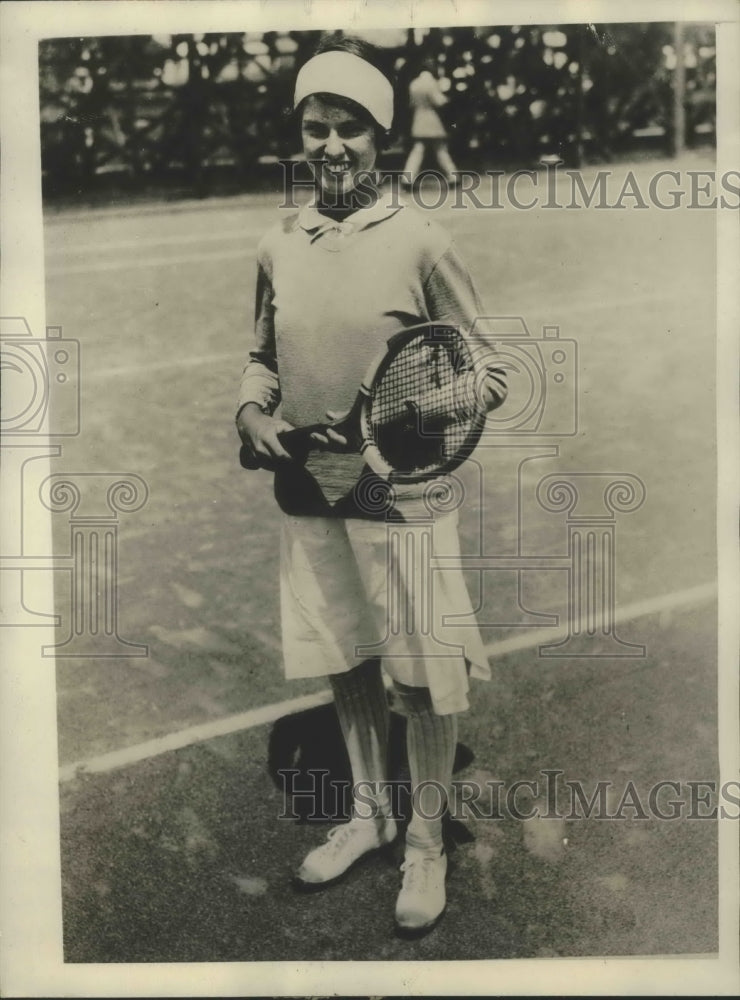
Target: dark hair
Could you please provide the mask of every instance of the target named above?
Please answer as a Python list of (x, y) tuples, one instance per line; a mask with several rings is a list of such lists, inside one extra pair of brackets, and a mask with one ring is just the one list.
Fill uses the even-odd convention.
[(418, 61), (416, 69), (416, 73), (419, 74), (425, 71), (432, 73), (436, 77), (437, 75), (438, 65), (436, 60), (432, 54), (425, 54)]
[[(380, 48), (360, 37), (339, 32), (331, 32), (322, 36), (310, 57), (333, 51), (349, 53), (363, 59), (384, 75), (394, 89), (396, 82), (394, 73), (386, 53)], [(384, 129), (363, 106), (352, 100), (343, 96), (329, 93), (313, 94), (325, 101), (351, 113), (374, 128), (377, 148), (382, 149), (387, 145), (391, 130)], [(299, 124), (301, 120), (303, 101), (295, 110), (296, 119)]]

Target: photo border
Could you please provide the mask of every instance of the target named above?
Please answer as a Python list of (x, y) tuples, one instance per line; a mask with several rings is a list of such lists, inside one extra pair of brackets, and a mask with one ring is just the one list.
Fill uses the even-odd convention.
[[(286, 962), (121, 964), (64, 964), (62, 955), (55, 683), (53, 659), (41, 656), (41, 645), (53, 642), (52, 628), (3, 629), (2, 720), (2, 871), (0, 904), (3, 990), (8, 996), (229, 996), (343, 994), (489, 995), (494, 994), (590, 995), (613, 994), (733, 995), (740, 990), (738, 947), (738, 822), (719, 820), (720, 955), (634, 958), (572, 958), (454, 962)], [(731, 0), (680, 3), (669, 0), (573, 3), (454, 0), (343, 2), (277, 0), (133, 2), (60, 2), (18, 2), (2, 4), (0, 65), (2, 148), (0, 203), (2, 210), (2, 315), (24, 316), (37, 337), (45, 330), (44, 281), (37, 52), (38, 40), (49, 37), (177, 32), (334, 28), (379, 28), (475, 24), (600, 22), (697, 21), (717, 23), (718, 81), (717, 173), (740, 166), (740, 7)], [(738, 557), (735, 522), (738, 481), (737, 374), (738, 284), (740, 242), (736, 214), (718, 211), (718, 485), (720, 781), (735, 780), (740, 769), (737, 658)], [(34, 535), (51, 552), (50, 518), (35, 514)]]

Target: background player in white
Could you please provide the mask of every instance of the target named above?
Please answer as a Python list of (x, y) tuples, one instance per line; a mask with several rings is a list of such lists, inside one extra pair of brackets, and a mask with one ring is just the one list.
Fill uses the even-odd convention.
[(404, 169), (406, 183), (413, 184), (422, 166), (427, 151), (432, 153), (449, 183), (455, 185), (457, 168), (448, 150), (446, 129), (437, 110), (448, 104), (447, 99), (441, 89), (436, 73), (436, 66), (433, 60), (428, 58), (422, 63), (420, 72), (412, 81), (409, 87), (409, 98), (412, 115), (410, 129), (412, 144)]

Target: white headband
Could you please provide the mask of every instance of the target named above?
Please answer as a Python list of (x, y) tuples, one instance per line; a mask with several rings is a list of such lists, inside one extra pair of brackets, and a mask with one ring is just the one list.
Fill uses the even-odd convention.
[(393, 90), (391, 84), (381, 72), (365, 60), (349, 52), (329, 51), (313, 57), (302, 67), (297, 76), (294, 99), (294, 109), (308, 96), (319, 93), (328, 93), (349, 98), (366, 109), (382, 128), (390, 129), (393, 116)]

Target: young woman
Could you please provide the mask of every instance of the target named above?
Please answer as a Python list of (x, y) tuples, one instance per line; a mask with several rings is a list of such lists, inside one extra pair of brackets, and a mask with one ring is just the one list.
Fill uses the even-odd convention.
[[(349, 410), (369, 362), (397, 329), (430, 320), (454, 323), (474, 338), (482, 310), (469, 276), (446, 233), (427, 216), (389, 199), (366, 182), (393, 118), (393, 89), (373, 47), (357, 38), (331, 39), (299, 70), (293, 103), (315, 183), (315, 200), (271, 229), (259, 244), (255, 343), (241, 380), (237, 428), (250, 453), (275, 465), (275, 496), (284, 513), (281, 542), (281, 618), (286, 677), (328, 676), (351, 764), (354, 785), (363, 789), (349, 822), (332, 830), (327, 841), (307, 854), (295, 877), (298, 885), (311, 890), (331, 885), (361, 858), (396, 839), (397, 829), (384, 783), (389, 708), (378, 659), (363, 657), (360, 647), (373, 645), (386, 635), (388, 562), (387, 515), (374, 512), (363, 491), (369, 482), (361, 460), (341, 434), (328, 430), (304, 464), (293, 462), (277, 437), (283, 429), (325, 421), (325, 410)], [(448, 658), (429, 659), (429, 635), (400, 635), (382, 664), (392, 679), (408, 722), (408, 755), (413, 789), (449, 789), (456, 742), (456, 713), (467, 708), (468, 674), (490, 676), (477, 629), (446, 627), (443, 639), (458, 646)], [(400, 931), (423, 934), (444, 912), (446, 866), (439, 809), (417, 802), (407, 830), (402, 884), (394, 913)], [(434, 614), (473, 614), (461, 573), (436, 573)], [(421, 486), (396, 489), (393, 518), (400, 525), (423, 508)], [(435, 538), (445, 555), (458, 551), (455, 516), (446, 514), (435, 523)], [(485, 378), (488, 408), (500, 405), (506, 392), (501, 369), (488, 363)], [(366, 809), (369, 789), (374, 808)]]

